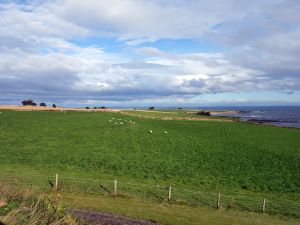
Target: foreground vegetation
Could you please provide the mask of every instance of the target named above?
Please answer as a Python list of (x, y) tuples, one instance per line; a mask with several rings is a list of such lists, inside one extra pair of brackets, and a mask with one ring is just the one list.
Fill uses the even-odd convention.
[(165, 203), (160, 204), (153, 202), (139, 199), (123, 197), (101, 196), (102, 197), (88, 195), (68, 194), (62, 193), (61, 204), (74, 207), (75, 208), (86, 208), (97, 211), (101, 211), (114, 213), (128, 216), (129, 217), (149, 220), (164, 224), (177, 225), (294, 225), (299, 224), (299, 220), (290, 218), (273, 216), (267, 214), (249, 213), (245, 212), (221, 210), (217, 211), (213, 209), (204, 207), (194, 207), (186, 205), (177, 205)]
[(58, 197), (56, 196), (50, 196), (42, 195), (37, 193), (32, 190), (18, 190), (10, 188), (1, 184), (0, 187), (0, 200), (2, 203), (0, 206), (0, 224), (15, 225), (39, 225), (43, 224), (52, 225), (82, 225), (86, 224), (80, 221), (76, 222), (65, 210), (60, 204), (59, 206)]
[(72, 209), (89, 209), (90, 212), (96, 211), (105, 212), (126, 216), (133, 219), (142, 219), (163, 224), (182, 225), (239, 225), (269, 225), (273, 224), (284, 225), (294, 225), (298, 224), (299, 220), (285, 217), (271, 216), (267, 214), (262, 214), (233, 211), (229, 211), (222, 209), (217, 211), (210, 208), (165, 203), (161, 203), (124, 196), (114, 196), (110, 195), (104, 196), (99, 196), (83, 194), (77, 194), (50, 192), (44, 194), (30, 190), (16, 190), (0, 185), (0, 200), (5, 199), (7, 204), (0, 208), (0, 221), (8, 225), (38, 225), (42, 224), (53, 225), (89, 225), (85, 221), (74, 218), (68, 212)]

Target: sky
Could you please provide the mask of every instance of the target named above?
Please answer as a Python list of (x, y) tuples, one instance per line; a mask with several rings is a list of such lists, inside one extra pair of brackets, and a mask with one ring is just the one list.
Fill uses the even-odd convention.
[(140, 107), (154, 106), (161, 107), (238, 106), (300, 105), (300, 0), (120, 0), (20, 0), (16, 1), (0, 0), (0, 105), (20, 104), (22, 100), (27, 99), (65, 106), (79, 106)]

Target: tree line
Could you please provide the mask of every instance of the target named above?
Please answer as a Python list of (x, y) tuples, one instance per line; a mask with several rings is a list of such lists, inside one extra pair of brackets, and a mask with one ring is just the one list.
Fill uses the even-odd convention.
[[(37, 102), (36, 104), (33, 100), (23, 100), (22, 103), (23, 106), (37, 106)], [(38, 105), (41, 106), (46, 107), (47, 106), (46, 103), (43, 102)], [(52, 107), (55, 108), (56, 108), (56, 104), (52, 104)]]

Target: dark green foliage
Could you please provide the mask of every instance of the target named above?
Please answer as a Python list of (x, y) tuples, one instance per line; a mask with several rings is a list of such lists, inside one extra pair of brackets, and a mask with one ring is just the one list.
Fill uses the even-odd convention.
[(40, 106), (45, 107), (46, 107), (46, 103), (40, 103)]
[(35, 104), (33, 100), (23, 100), (22, 103), (23, 106), (30, 105), (36, 106), (36, 102)]
[(200, 115), (211, 116), (211, 113), (208, 111), (200, 111), (196, 113), (196, 115)]

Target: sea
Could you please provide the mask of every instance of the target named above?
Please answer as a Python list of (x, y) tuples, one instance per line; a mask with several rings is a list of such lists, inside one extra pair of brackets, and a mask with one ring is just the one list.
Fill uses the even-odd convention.
[(221, 114), (218, 116), (224, 116), (235, 117), (239, 118), (244, 121), (250, 121), (263, 124), (269, 124), (284, 127), (291, 127), (300, 128), (300, 106), (270, 106), (266, 107), (260, 106), (248, 106), (246, 107), (199, 107), (199, 109), (212, 110), (235, 110), (237, 113), (229, 114)]

